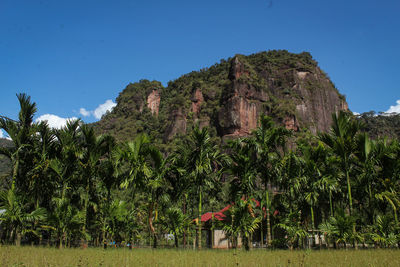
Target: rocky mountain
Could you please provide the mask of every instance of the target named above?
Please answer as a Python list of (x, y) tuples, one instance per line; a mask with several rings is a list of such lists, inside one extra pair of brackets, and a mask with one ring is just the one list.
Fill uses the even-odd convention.
[(357, 119), (362, 123), (364, 132), (365, 130), (373, 140), (379, 137), (386, 137), (391, 139), (396, 138), (400, 141), (400, 114), (377, 113), (373, 111), (369, 111), (371, 112), (367, 112), (357, 115)]
[(258, 118), (262, 114), (267, 114), (289, 129), (296, 131), (308, 129), (313, 133), (320, 131), (327, 131), (331, 123), (331, 114), (340, 110), (349, 110), (344, 96), (340, 94), (325, 72), (321, 70), (316, 62), (309, 53), (292, 54), (285, 50), (274, 51), (253, 54), (248, 56), (238, 55), (206, 68), (186, 74), (171, 82), (165, 88), (160, 82), (144, 80), (130, 84), (121, 92), (116, 100), (117, 105), (112, 112), (108, 113), (98, 122), (94, 124), (96, 129), (100, 133), (109, 133), (116, 136), (118, 140), (127, 140), (142, 132), (146, 132), (155, 140), (161, 143), (166, 143), (175, 136), (183, 134), (195, 124), (202, 126), (209, 126), (212, 135), (221, 139), (248, 135), (257, 125)]

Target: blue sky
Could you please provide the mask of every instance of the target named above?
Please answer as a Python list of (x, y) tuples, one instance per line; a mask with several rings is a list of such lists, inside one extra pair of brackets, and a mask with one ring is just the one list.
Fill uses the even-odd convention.
[(259, 0), (239, 1), (233, 0), (173, 1), (117, 1), (88, 0), (72, 1), (0, 0), (0, 115), (16, 118), (18, 111), (17, 92), (27, 92), (38, 105), (37, 117), (47, 114), (52, 119), (80, 117), (88, 123), (97, 120), (94, 115), (110, 108), (121, 90), (129, 83), (145, 78), (159, 80), (164, 84), (188, 72), (212, 65), (221, 59), (233, 56), (238, 53), (247, 54), (274, 49), (286, 49), (293, 52), (309, 51), (331, 78), (341, 93), (345, 94), (351, 110), (355, 112), (375, 111), (387, 111), (391, 106), (400, 113), (400, 91), (399, 75), (400, 49), (400, 0), (329, 1), (305, 0)]

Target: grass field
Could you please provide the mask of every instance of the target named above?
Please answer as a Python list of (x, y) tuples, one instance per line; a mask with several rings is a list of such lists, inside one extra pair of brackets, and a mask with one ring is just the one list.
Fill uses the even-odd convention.
[(309, 251), (277, 251), (255, 250), (248, 252), (240, 250), (235, 251), (231, 250), (205, 250), (201, 251), (183, 250), (174, 250), (162, 249), (158, 250), (144, 249), (109, 249), (105, 250), (94, 248), (84, 249), (64, 249), (60, 250), (53, 248), (21, 247), (3, 246), (0, 249), (0, 266), (116, 266), (120, 267), (125, 266), (400, 266), (400, 250), (364, 250), (354, 251), (350, 250)]

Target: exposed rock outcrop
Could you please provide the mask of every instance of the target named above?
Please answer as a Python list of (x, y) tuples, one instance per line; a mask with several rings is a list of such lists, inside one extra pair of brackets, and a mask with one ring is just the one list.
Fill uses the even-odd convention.
[(149, 95), (147, 98), (147, 106), (150, 110), (152, 114), (158, 116), (160, 103), (160, 95), (158, 90), (156, 89), (154, 89)]
[[(309, 53), (293, 54), (283, 50), (258, 53), (247, 56), (237, 55), (232, 58), (196, 72), (192, 72), (168, 83), (168, 87), (164, 88), (160, 82), (143, 80), (137, 83), (131, 84), (123, 91), (117, 99), (117, 105), (110, 114), (97, 123), (104, 133), (108, 132), (117, 135), (122, 131), (124, 139), (131, 138), (140, 132), (146, 132), (165, 142), (172, 139), (177, 134), (182, 134), (197, 124), (201, 127), (208, 126), (213, 135), (223, 138), (249, 135), (257, 126), (260, 115), (265, 114), (272, 117), (276, 122), (293, 131), (299, 131), (304, 128), (310, 129), (313, 133), (330, 130), (332, 113), (348, 109), (345, 97), (340, 94), (328, 77), (318, 66)], [(149, 116), (143, 109), (147, 106), (153, 116)]]
[(201, 89), (197, 89), (194, 91), (191, 101), (192, 99), (192, 112), (197, 116), (200, 111), (201, 106), (204, 101), (204, 98)]
[(248, 83), (244, 82), (240, 78), (244, 76), (249, 78), (249, 72), (245, 70), (243, 63), (242, 64), (236, 56), (232, 61), (229, 77), (232, 81), (232, 86), (226, 88), (223, 94), (225, 97), (222, 101), (222, 107), (219, 113), (219, 124), (222, 136), (228, 135), (229, 136), (238, 136), (249, 135), (251, 131), (257, 127), (258, 118), (262, 113), (262, 103), (268, 101), (268, 95), (264, 92), (258, 91)]
[(169, 120), (171, 123), (168, 127), (165, 134), (164, 139), (166, 141), (171, 140), (176, 134), (181, 133), (186, 133), (187, 121), (185, 114), (181, 111), (183, 110), (179, 109), (173, 112), (169, 118)]

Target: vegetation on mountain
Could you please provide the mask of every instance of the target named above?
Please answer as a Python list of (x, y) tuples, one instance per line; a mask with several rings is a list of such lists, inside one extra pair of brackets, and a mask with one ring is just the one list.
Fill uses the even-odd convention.
[(367, 112), (357, 115), (357, 119), (362, 123), (362, 127), (363, 131), (368, 132), (371, 138), (375, 139), (379, 137), (397, 138), (398, 140), (400, 137), (400, 114), (393, 114), (377, 113), (373, 111), (369, 111), (371, 112)]
[(113, 135), (118, 141), (130, 140), (141, 133), (145, 133), (155, 142), (159, 144), (169, 144), (173, 137), (183, 135), (190, 131), (197, 124), (208, 127), (211, 137), (218, 138), (233, 134), (241, 136), (250, 134), (256, 127), (258, 117), (265, 114), (270, 116), (277, 122), (293, 128), (311, 128), (315, 131), (329, 130), (330, 114), (339, 110), (347, 110), (347, 105), (344, 96), (340, 94), (326, 74), (319, 68), (317, 63), (308, 52), (293, 54), (283, 49), (253, 54), (248, 56), (238, 55), (206, 68), (186, 74), (175, 80), (169, 82), (167, 87), (163, 87), (160, 82), (144, 80), (128, 85), (117, 98), (117, 106), (94, 125), (97, 133)]

